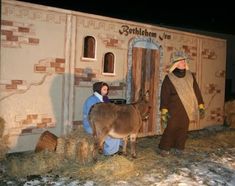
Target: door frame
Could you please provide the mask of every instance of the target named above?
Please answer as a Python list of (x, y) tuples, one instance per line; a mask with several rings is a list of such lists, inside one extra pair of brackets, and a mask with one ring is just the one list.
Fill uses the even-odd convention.
[[(160, 58), (159, 61), (159, 81), (160, 81), (158, 85), (159, 85), (158, 89), (159, 91), (155, 93), (158, 100), (157, 102), (159, 103), (160, 98), (160, 90), (162, 79), (163, 73), (163, 49), (161, 45), (152, 38), (142, 37), (137, 37), (139, 38), (134, 38), (130, 40), (128, 48), (128, 55), (127, 74), (127, 82), (126, 97), (127, 103), (131, 103), (132, 83), (132, 77), (133, 57), (133, 49), (134, 47), (150, 49), (154, 49), (159, 51)], [(156, 117), (156, 131), (152, 131), (156, 134), (160, 134), (162, 133), (160, 123), (160, 113), (158, 112), (159, 110), (160, 104), (158, 104), (156, 109), (157, 110)]]

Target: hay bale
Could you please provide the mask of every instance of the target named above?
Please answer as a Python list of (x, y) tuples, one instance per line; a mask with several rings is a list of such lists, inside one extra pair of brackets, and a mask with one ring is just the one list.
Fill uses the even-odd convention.
[(4, 135), (5, 124), (5, 120), (1, 117), (0, 118), (0, 161), (4, 159), (5, 159), (6, 155), (6, 153), (7, 153), (9, 149), (8, 144), (9, 146), (9, 137), (8, 133), (7, 135)]
[(89, 144), (87, 140), (84, 138), (78, 143), (77, 150), (77, 162), (79, 162), (83, 164), (84, 165), (92, 161), (93, 160), (93, 156), (94, 146), (93, 144)]
[(231, 114), (226, 117), (226, 121), (230, 128), (235, 128), (235, 113), (233, 113)]
[(31, 175), (39, 175), (44, 174), (53, 170), (57, 168), (61, 163), (62, 159), (56, 154), (52, 152), (47, 151), (43, 151), (41, 152), (32, 154), (28, 154), (24, 156), (9, 158), (7, 166), (7, 172), (9, 176), (14, 177), (23, 177)]
[(50, 132), (48, 131), (46, 131), (42, 133), (36, 146), (35, 151), (36, 152), (40, 152), (44, 150), (55, 151), (57, 143), (57, 136)]
[(224, 114), (226, 117), (230, 115), (231, 114), (235, 114), (235, 100), (231, 101), (227, 101), (224, 106)]
[(0, 161), (6, 158), (6, 155), (9, 149), (8, 144), (9, 146), (9, 135), (4, 135), (4, 136), (0, 138)]
[(135, 172), (134, 163), (122, 156), (114, 156), (102, 162), (98, 162), (94, 167), (92, 170), (94, 175), (94, 176), (101, 177), (106, 180), (110, 180), (118, 178), (126, 178), (134, 174)]
[(80, 163), (84, 165), (93, 161), (94, 142), (94, 139), (92, 135), (88, 134), (84, 131), (83, 127), (79, 127), (74, 130), (68, 135), (68, 138), (76, 139), (77, 142), (76, 147), (76, 159), (77, 163)]
[(69, 159), (74, 160), (76, 156), (77, 142), (77, 140), (72, 138), (69, 138), (66, 142), (65, 151), (65, 155), (67, 159)]
[(60, 136), (57, 140), (56, 153), (62, 156), (64, 156), (65, 150), (65, 145), (66, 141), (65, 138), (61, 137)]
[(235, 128), (235, 100), (231, 101), (229, 101), (225, 103), (224, 112), (225, 118), (227, 125), (231, 127), (231, 128)]
[(78, 127), (65, 137), (61, 137), (57, 138), (57, 144), (55, 152), (61, 157), (65, 158), (69, 160), (76, 160), (77, 163), (80, 163), (84, 165), (91, 162), (93, 159), (94, 141), (92, 135), (87, 134), (83, 129), (82, 127)]
[(66, 136), (69, 138), (77, 138), (81, 137), (85, 135), (88, 135), (84, 130), (82, 126), (83, 125), (80, 126), (75, 128)]

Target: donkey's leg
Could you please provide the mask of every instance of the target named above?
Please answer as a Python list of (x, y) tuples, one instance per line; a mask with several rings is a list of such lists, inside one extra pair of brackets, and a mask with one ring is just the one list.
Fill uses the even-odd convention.
[(103, 128), (97, 132), (97, 144), (99, 153), (102, 154), (103, 152), (103, 148), (105, 139), (108, 134), (109, 131), (108, 128), (105, 127)]
[(122, 150), (120, 154), (122, 154), (126, 156), (127, 154), (127, 149), (126, 151), (127, 148), (128, 136), (124, 138), (123, 139), (123, 143)]
[(91, 120), (90, 122), (93, 129), (92, 128), (93, 134), (92, 132), (94, 143), (92, 151), (92, 157), (94, 161), (97, 161), (97, 156), (98, 144), (97, 133), (95, 125), (95, 124), (96, 123)]
[(133, 158), (134, 158), (138, 157), (136, 155), (136, 140), (137, 134), (132, 134), (130, 135), (131, 149), (131, 154)]

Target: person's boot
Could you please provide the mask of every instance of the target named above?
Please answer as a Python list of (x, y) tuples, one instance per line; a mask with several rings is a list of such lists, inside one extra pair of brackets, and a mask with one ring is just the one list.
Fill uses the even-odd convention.
[(170, 151), (166, 150), (160, 150), (160, 154), (162, 157), (166, 157), (170, 155)]
[(176, 156), (180, 156), (184, 154), (184, 150), (176, 149), (174, 149), (174, 155)]

